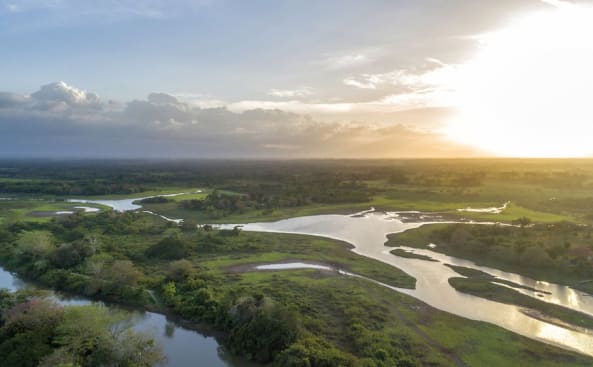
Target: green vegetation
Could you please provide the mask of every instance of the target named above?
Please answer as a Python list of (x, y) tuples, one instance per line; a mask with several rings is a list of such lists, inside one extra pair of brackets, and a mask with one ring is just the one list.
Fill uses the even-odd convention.
[(549, 294), (549, 292), (536, 289), (536, 288), (526, 286), (510, 281), (498, 278), (493, 276), (489, 274), (476, 269), (446, 264), (445, 265), (452, 269), (459, 274), (465, 277), (469, 278), (482, 279), (494, 283), (502, 284), (518, 289), (522, 289), (534, 292), (545, 294)]
[(535, 279), (540, 279), (568, 285), (587, 291), (588, 284), (581, 281), (593, 278), (593, 228), (566, 222), (550, 224), (538, 224), (523, 228), (497, 225), (443, 224), (428, 225), (402, 233), (390, 235), (386, 245), (391, 246), (402, 245), (423, 248), (430, 243), (438, 244), (433, 250), (453, 256), (468, 259), (480, 264), (529, 276)]
[[(79, 215), (57, 218), (47, 223), (17, 223), (2, 227), (0, 261), (8, 268), (56, 289), (172, 313), (198, 324), (206, 324), (225, 333), (224, 343), (230, 351), (247, 359), (279, 366), (325, 365), (330, 366), (458, 366), (462, 361), (468, 365), (498, 364), (520, 359), (526, 365), (560, 366), (567, 361), (576, 365), (589, 365), (589, 359), (520, 337), (491, 325), (466, 320), (433, 309), (409, 297), (364, 280), (341, 276), (336, 273), (305, 270), (237, 273), (229, 270), (237, 265), (296, 260), (317, 260), (400, 287), (413, 287), (414, 279), (387, 265), (355, 255), (345, 243), (320, 238), (292, 235), (197, 229), (186, 230), (147, 214), (106, 212), (95, 215)], [(156, 290), (157, 304), (148, 295), (148, 290)], [(71, 338), (63, 345), (77, 345)], [(540, 357), (541, 353), (547, 355), (545, 363)]]
[(0, 290), (0, 353), (3, 367), (37, 367), (70, 366), (91, 367), (98, 366), (148, 367), (163, 361), (164, 357), (160, 349), (149, 336), (131, 330), (128, 322), (130, 314), (120, 311), (114, 311), (98, 305), (60, 307), (48, 300), (31, 295), (25, 292), (15, 293)]
[[(317, 261), (398, 287), (413, 288), (416, 280), (391, 266), (353, 254), (346, 243), (319, 238), (294, 235), (215, 230), (209, 224), (196, 230), (196, 224), (250, 222), (326, 213), (349, 213), (374, 207), (381, 211), (414, 210), (438, 212), (448, 217), (514, 223), (518, 227), (437, 224), (390, 236), (390, 243), (424, 248), (430, 241), (439, 245), (434, 250), (541, 279), (593, 289), (591, 229), (581, 224), (593, 224), (592, 198), (593, 170), (589, 160), (403, 160), (399, 161), (232, 162), (209, 161), (181, 162), (4, 162), (0, 167), (0, 197), (13, 199), (0, 201), (0, 264), (21, 275), (58, 290), (172, 314), (222, 332), (224, 344), (232, 353), (267, 365), (296, 367), (329, 366), (538, 366), (591, 365), (591, 359), (523, 338), (497, 327), (456, 317), (433, 309), (416, 300), (367, 281), (313, 269), (263, 272), (239, 270), (254, 264), (296, 261)], [(454, 269), (471, 278), (451, 280), (459, 290), (543, 311), (549, 316), (587, 326), (581, 315), (553, 307), (496, 284), (517, 285), (461, 269)], [(36, 346), (29, 356), (50, 365), (94, 365), (78, 358), (79, 346), (61, 317), (45, 329), (19, 337)], [(156, 196), (141, 201), (145, 209), (172, 218), (185, 218), (181, 227), (143, 213), (117, 213), (107, 209), (97, 214), (78, 214), (56, 217), (30, 215), (35, 212), (69, 210), (74, 206), (63, 200), (73, 197), (109, 199)], [(457, 211), (461, 208), (499, 207), (508, 200), (512, 203), (499, 214)], [(79, 317), (104, 311), (58, 311), (80, 325), (91, 325)], [(399, 256), (429, 259), (397, 249), (393, 252)], [(0, 356), (13, 350), (20, 353), (18, 348), (0, 349)], [(182, 192), (187, 194), (172, 197), (157, 196)]]
[(413, 252), (400, 249), (395, 249), (391, 251), (391, 253), (397, 256), (407, 258), (416, 259), (436, 262), (437, 260), (431, 258), (431, 257), (424, 255), (417, 254)]
[[(503, 303), (524, 307), (537, 311), (538, 315), (550, 322), (557, 323), (570, 328), (574, 325), (590, 329), (593, 329), (593, 317), (586, 314), (557, 305), (545, 302), (521, 293), (508, 287), (519, 289), (524, 289), (533, 292), (541, 292), (536, 289), (520, 285), (510, 281), (499, 279), (479, 270), (446, 264), (447, 266), (466, 278), (455, 277), (448, 280), (449, 284), (457, 290), (461, 292)], [(499, 285), (504, 283), (507, 287)]]
[[(276, 162), (221, 162), (217, 161), (175, 162), (95, 162), (91, 164), (82, 162), (4, 162), (0, 168), (0, 195), (19, 198), (24, 195), (47, 198), (81, 197), (111, 199), (134, 196), (141, 197), (183, 192), (189, 194), (145, 204), (147, 209), (172, 218), (189, 218), (202, 222), (241, 222), (279, 219), (292, 216), (353, 211), (373, 207), (383, 210), (415, 210), (447, 212), (452, 215), (475, 219), (509, 222), (520, 217), (529, 217), (532, 221), (549, 223), (565, 220), (593, 223), (591, 207), (593, 180), (593, 170), (588, 160), (395, 160), (391, 161), (310, 161)], [(499, 206), (508, 201), (513, 203), (500, 214), (457, 212), (458, 208)], [(205, 189), (203, 193), (190, 193), (197, 188)]]
[[(51, 220), (51, 218), (57, 216), (55, 213), (62, 211), (77, 211), (75, 207), (83, 204), (68, 203), (63, 201), (53, 201), (16, 199), (14, 200), (4, 200), (0, 201), (0, 223), (7, 222), (29, 221), (42, 222), (47, 222)], [(99, 207), (101, 206), (90, 204), (84, 206), (95, 207)]]
[(449, 278), (449, 284), (459, 291), (465, 293), (499, 302), (518, 306), (536, 310), (552, 318), (568, 324), (586, 328), (593, 329), (593, 318), (588, 315), (567, 308), (542, 301), (523, 294), (515, 290), (496, 284), (488, 279), (478, 278)]

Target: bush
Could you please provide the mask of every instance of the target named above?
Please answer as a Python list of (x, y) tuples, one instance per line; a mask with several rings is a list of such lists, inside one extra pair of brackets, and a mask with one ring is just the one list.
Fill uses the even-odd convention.
[(189, 253), (189, 247), (187, 243), (183, 240), (176, 236), (171, 236), (163, 239), (146, 250), (146, 254), (148, 257), (161, 259), (166, 260), (177, 260), (186, 257)]
[(228, 346), (232, 352), (243, 356), (248, 359), (263, 363), (272, 362), (276, 355), (288, 347), (296, 340), (299, 331), (296, 313), (282, 306), (276, 304), (268, 298), (262, 297), (244, 297), (231, 310), (234, 322), (228, 340)]

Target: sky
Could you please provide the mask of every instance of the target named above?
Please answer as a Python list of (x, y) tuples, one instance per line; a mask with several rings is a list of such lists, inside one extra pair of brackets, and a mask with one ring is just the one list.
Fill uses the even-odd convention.
[(593, 1), (531, 0), (364, 0), (285, 1), (199, 0), (0, 0), (0, 157), (119, 158), (404, 158), (502, 156), (541, 157), (593, 156), (593, 114), (591, 110), (593, 50)]

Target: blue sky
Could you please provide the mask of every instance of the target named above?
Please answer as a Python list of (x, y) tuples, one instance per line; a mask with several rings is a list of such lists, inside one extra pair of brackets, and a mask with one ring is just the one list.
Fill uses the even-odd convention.
[[(180, 137), (163, 133), (163, 124), (172, 122), (204, 126), (211, 123), (202, 116), (228, 112), (228, 120), (250, 120), (217, 133), (226, 144), (235, 144), (232, 135), (242, 131), (260, 135), (260, 129), (283, 129), (284, 119), (298, 121), (296, 129), (312, 129), (320, 124), (333, 126), (332, 134), (359, 132), (357, 149), (367, 150), (379, 129), (403, 129), (413, 135), (430, 136), (448, 146), (440, 155), (479, 154), (478, 149), (471, 149), (442, 140), (440, 134), (447, 118), (454, 109), (448, 93), (451, 75), (480, 48), (478, 36), (502, 28), (514, 19), (538, 10), (559, 7), (553, 1), (523, 0), (476, 1), (470, 0), (364, 0), (287, 1), (193, 0), (119, 0), (0, 0), (0, 93), (0, 129), (23, 143), (33, 140), (34, 133), (19, 131), (11, 121), (39, 121), (55, 121), (50, 127), (56, 142), (69, 140), (72, 150), (46, 143), (35, 154), (42, 155), (72, 155), (77, 153), (77, 142), (86, 141), (80, 146), (95, 147), (88, 155), (145, 155), (142, 149), (101, 151), (99, 139), (117, 124), (138, 130), (126, 114), (132, 100), (151, 104), (154, 116), (142, 114), (143, 121), (133, 123), (159, 123), (163, 140), (151, 140), (164, 148), (158, 153), (167, 156), (221, 155), (214, 150), (193, 148), (190, 141), (179, 151), (175, 142)], [(299, 156), (316, 149), (309, 143), (292, 140), (285, 136), (271, 135), (268, 140), (254, 139), (237, 155), (260, 156)], [(378, 144), (384, 151), (374, 151), (370, 156), (421, 155), (422, 146), (417, 144), (404, 152), (385, 143)], [(168, 103), (151, 103), (149, 93), (164, 93), (175, 98)], [(329, 151), (319, 148), (314, 156), (351, 156), (338, 148)], [(19, 156), (18, 148), (7, 144), (0, 154)], [(244, 115), (251, 111), (270, 115), (253, 122)], [(86, 133), (80, 121), (93, 121), (94, 137)], [(154, 110), (155, 104), (173, 113), (169, 115)], [(8, 102), (23, 97), (26, 101), (17, 105)], [(30, 97), (43, 86), (50, 86), (35, 97)], [(130, 145), (141, 145), (129, 136)], [(181, 112), (185, 114), (181, 120), (174, 120)], [(41, 106), (50, 115), (41, 115)]]
[[(421, 63), (427, 57), (441, 58), (453, 63), (462, 55), (467, 42), (446, 39), (487, 30), (501, 20), (495, 17), (519, 6), (503, 6), (523, 1), (496, 1), (495, 14), (488, 5), (473, 6), (471, 1), (282, 1), (179, 0), (175, 1), (77, 1), (55, 0), (35, 1), (1, 0), (0, 5), (0, 44), (7, 51), (0, 61), (4, 89), (16, 92), (27, 93), (46, 83), (59, 80), (117, 99), (143, 98), (148, 92), (189, 93), (209, 95), (226, 99), (249, 99), (266, 96), (267, 91), (272, 88), (289, 89), (304, 85), (316, 86), (324, 96), (335, 95), (335, 89), (344, 89), (340, 80), (351, 73), (385, 71)], [(368, 59), (339, 68), (327, 68), (332, 59), (367, 54)], [(466, 15), (483, 7), (482, 14), (472, 14), (478, 18), (490, 18), (476, 26), (466, 22)]]

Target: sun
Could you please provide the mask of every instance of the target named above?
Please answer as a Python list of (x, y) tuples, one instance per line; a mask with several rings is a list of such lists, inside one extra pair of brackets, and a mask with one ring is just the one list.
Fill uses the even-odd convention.
[(540, 157), (580, 157), (593, 155), (593, 8), (573, 5), (538, 12), (518, 19), (502, 30), (479, 36), (479, 51), (473, 59), (460, 66), (453, 87), (459, 113), (448, 125), (445, 133), (453, 140), (478, 147), (483, 150), (499, 156)]

